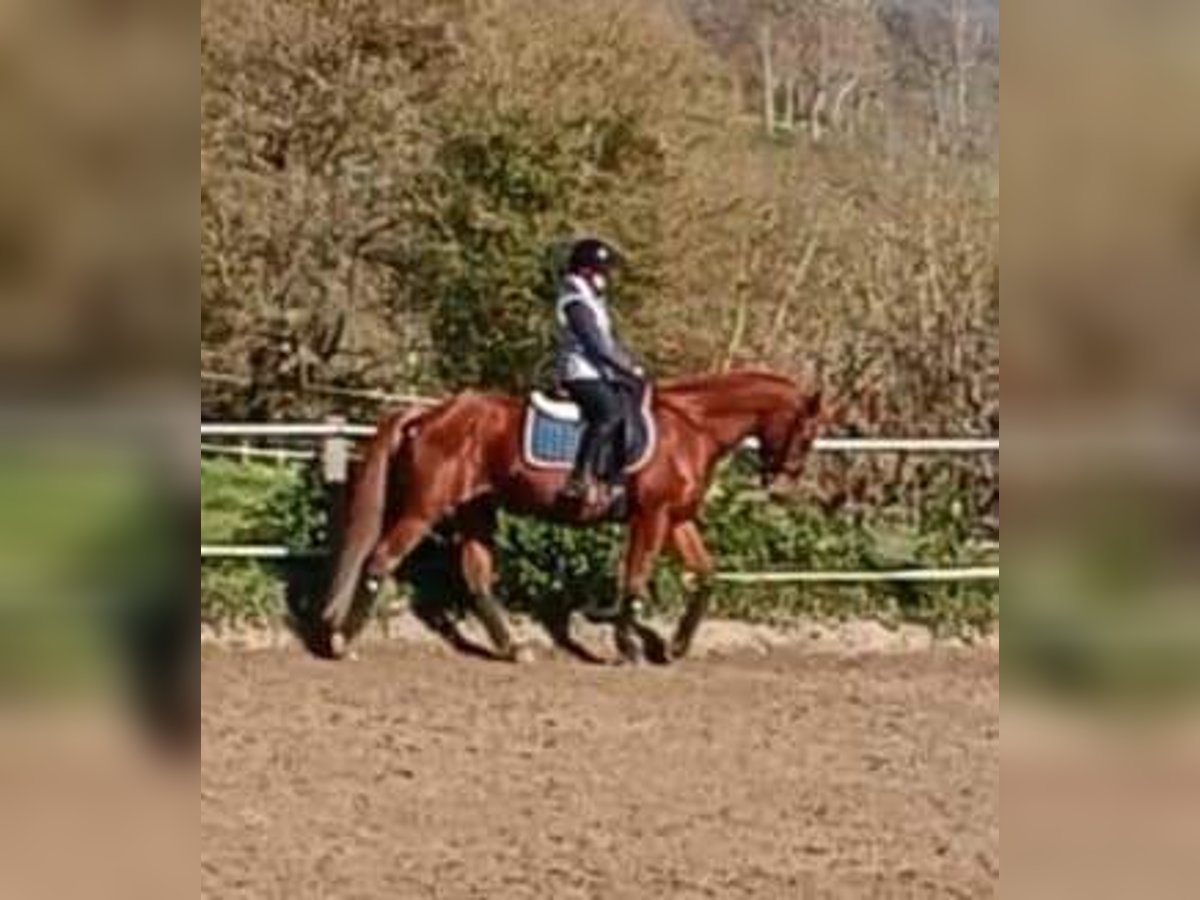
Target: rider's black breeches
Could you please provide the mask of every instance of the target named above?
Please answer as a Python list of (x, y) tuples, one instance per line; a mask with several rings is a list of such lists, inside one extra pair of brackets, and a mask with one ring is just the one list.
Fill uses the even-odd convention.
[(615, 387), (601, 380), (580, 380), (566, 382), (565, 387), (569, 395), (580, 407), (586, 423), (574, 469), (578, 474), (589, 473), (610, 477), (613, 473), (598, 471), (600, 457), (605, 447), (612, 447), (623, 424), (623, 402)]

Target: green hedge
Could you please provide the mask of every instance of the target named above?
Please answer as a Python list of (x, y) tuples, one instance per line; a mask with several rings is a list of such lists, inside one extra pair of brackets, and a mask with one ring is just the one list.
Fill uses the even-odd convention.
[[(974, 537), (975, 524), (955, 500), (952, 477), (926, 491), (918, 509), (889, 508), (826, 512), (811, 503), (776, 504), (763, 499), (748, 470), (731, 464), (714, 488), (704, 515), (704, 532), (723, 570), (754, 571), (789, 569), (872, 569), (994, 563)], [(718, 614), (756, 620), (776, 620), (802, 615), (830, 618), (868, 617), (890, 622), (915, 621), (945, 632), (976, 634), (991, 630), (999, 621), (999, 586), (990, 582), (936, 585), (808, 586), (720, 585), (714, 600)], [(504, 517), (498, 539), (501, 599), (513, 610), (540, 614), (614, 590), (622, 529), (570, 530), (534, 521)], [(202, 464), (202, 531), (207, 541), (283, 542), (295, 547), (318, 545), (325, 539), (319, 488), (305, 470), (209, 462)], [(286, 578), (319, 582), (320, 574), (297, 566), (281, 567), (234, 562), (209, 565), (202, 568), (202, 618), (212, 624), (258, 623), (278, 615), (283, 608)], [(405, 591), (460, 606), (465, 600), (448, 541), (434, 536), (407, 567)], [(673, 563), (658, 566), (655, 602), (663, 610), (677, 609), (684, 596), (678, 570)]]

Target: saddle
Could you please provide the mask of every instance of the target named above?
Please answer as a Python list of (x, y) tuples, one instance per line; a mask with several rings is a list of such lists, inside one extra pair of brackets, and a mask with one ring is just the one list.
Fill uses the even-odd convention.
[[(524, 463), (535, 469), (565, 471), (571, 469), (575, 461), (584, 424), (580, 408), (570, 400), (553, 398), (535, 390), (530, 396), (526, 407), (522, 443)], [(657, 444), (657, 430), (651, 408), (652, 391), (647, 387), (635, 395), (627, 390), (620, 393), (626, 407), (623, 426), (613, 444), (601, 453), (601, 472), (621, 471), (627, 475), (637, 472), (649, 462)]]

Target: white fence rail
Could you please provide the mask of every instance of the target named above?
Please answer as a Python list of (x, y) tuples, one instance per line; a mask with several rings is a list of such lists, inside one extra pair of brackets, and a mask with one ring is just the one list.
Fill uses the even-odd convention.
[(778, 572), (773, 571), (748, 573), (728, 572), (718, 573), (716, 580), (734, 584), (847, 584), (917, 582), (971, 582), (1000, 580), (1000, 567), (996, 566), (929, 569), (905, 569), (874, 571), (824, 571)]
[(331, 438), (359, 438), (372, 436), (375, 431), (375, 426), (332, 421), (323, 423), (200, 423), (200, 439), (211, 438), (257, 439), (279, 439), (303, 441)]
[(239, 458), (245, 461), (254, 460), (262, 460), (280, 463), (291, 461), (300, 462), (311, 461), (318, 458), (317, 452), (310, 450), (297, 450), (285, 448), (268, 448), (256, 447), (246, 443), (236, 444), (210, 444), (201, 442), (200, 447), (201, 455), (213, 455)]
[(328, 550), (317, 548), (292, 548), (285, 545), (202, 545), (200, 551), (202, 560), (245, 560), (284, 561), (292, 559), (307, 559), (322, 558), (328, 555)]
[[(909, 569), (870, 571), (722, 572), (715, 575), (716, 581), (734, 584), (824, 584), (925, 583), (1000, 581), (1000, 567), (970, 567), (935, 569)], [(311, 548), (303, 549), (291, 548), (284, 545), (201, 545), (201, 560), (243, 560), (286, 561), (292, 559), (320, 559), (327, 555), (326, 550)]]
[[(375, 426), (333, 420), (321, 423), (200, 423), (201, 453), (218, 453), (236, 457), (302, 461), (323, 461), (328, 483), (345, 485), (347, 445), (354, 440), (372, 436)], [(919, 568), (877, 571), (724, 572), (716, 576), (720, 581), (736, 584), (850, 584), (916, 582), (933, 583), (999, 581), (1000, 567)], [(975, 438), (830, 438), (818, 440), (813, 449), (826, 453), (878, 454), (999, 455), (1000, 438)], [(322, 558), (328, 554), (324, 548), (292, 548), (285, 545), (200, 545), (201, 561), (236, 560), (281, 561)], [(267, 440), (278, 442), (321, 442), (321, 452), (249, 447), (244, 441)], [(239, 441), (243, 444), (205, 444), (205, 440)]]
[[(1000, 438), (981, 438), (820, 438), (813, 447), (819, 452), (856, 453), (959, 454), (998, 454), (1000, 450)], [(376, 428), (371, 425), (334, 422), (319, 423), (201, 423), (200, 438), (249, 439), (270, 439), (304, 441), (332, 438), (358, 439), (372, 436)]]

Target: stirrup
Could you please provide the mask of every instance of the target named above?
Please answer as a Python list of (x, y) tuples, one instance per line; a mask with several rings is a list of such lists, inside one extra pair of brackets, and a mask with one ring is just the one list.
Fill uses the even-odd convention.
[(628, 490), (627, 485), (623, 482), (607, 483), (603, 486), (606, 493), (606, 502), (611, 505), (624, 499), (628, 494)]
[(573, 474), (568, 479), (560, 492), (561, 497), (568, 500), (581, 501), (586, 499), (594, 482), (592, 479), (585, 475), (578, 476)]

